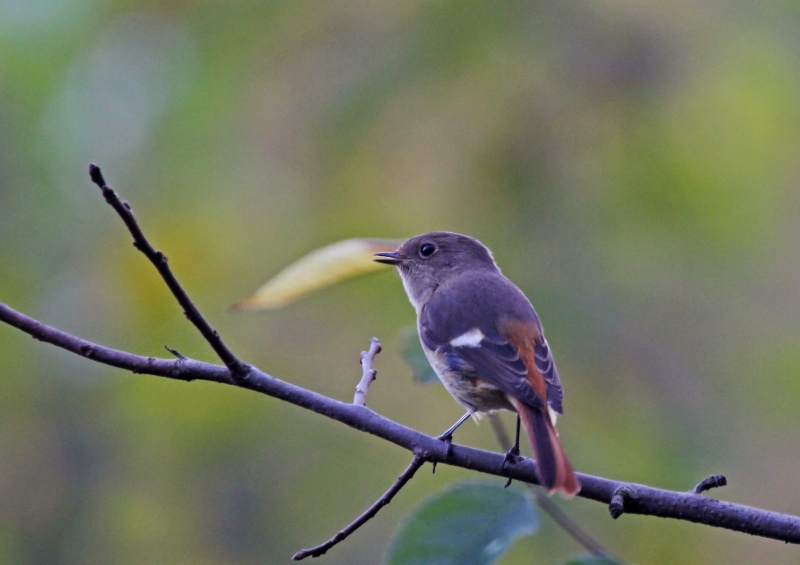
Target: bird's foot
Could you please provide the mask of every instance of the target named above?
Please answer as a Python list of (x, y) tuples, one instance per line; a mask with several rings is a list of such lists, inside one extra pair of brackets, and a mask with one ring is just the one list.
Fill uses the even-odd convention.
[[(507, 464), (508, 465), (512, 466), (517, 464), (521, 458), (520, 456), (519, 445), (515, 445), (506, 452), (503, 463), (501, 469), (505, 469)], [(505, 488), (509, 487), (513, 479), (509, 478), (503, 487)]]
[[(437, 437), (437, 439), (443, 441), (445, 444), (445, 461), (449, 458), (451, 451), (453, 436), (452, 432), (449, 431)], [(432, 471), (435, 475), (436, 466), (436, 462), (433, 462), (432, 466), (433, 470)]]
[(506, 452), (502, 466), (502, 469), (505, 469), (506, 465), (516, 465), (519, 461), (521, 459), (520, 454), (519, 446), (515, 445), (510, 449)]

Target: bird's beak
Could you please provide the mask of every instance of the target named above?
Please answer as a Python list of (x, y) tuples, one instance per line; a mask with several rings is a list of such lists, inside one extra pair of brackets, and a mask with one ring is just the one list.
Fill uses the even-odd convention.
[(406, 258), (396, 252), (380, 252), (373, 255), (374, 261), (385, 264), (397, 266), (404, 262)]

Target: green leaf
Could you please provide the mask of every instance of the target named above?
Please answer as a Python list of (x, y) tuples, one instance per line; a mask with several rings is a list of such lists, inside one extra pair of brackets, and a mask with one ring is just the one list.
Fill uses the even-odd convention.
[(563, 565), (619, 565), (616, 561), (606, 558), (590, 555), (580, 555), (572, 558)]
[(408, 326), (401, 329), (400, 334), (400, 352), (402, 357), (409, 367), (415, 380), (423, 384), (440, 383), (439, 379), (429, 363), (421, 346), (415, 326)]
[(513, 488), (505, 489), (500, 482), (470, 481), (457, 484), (423, 502), (398, 529), (384, 557), (384, 562), (389, 565), (488, 565), (496, 562), (511, 546), (517, 538), (532, 534), (538, 529), (539, 521), (532, 500), (521, 490)]

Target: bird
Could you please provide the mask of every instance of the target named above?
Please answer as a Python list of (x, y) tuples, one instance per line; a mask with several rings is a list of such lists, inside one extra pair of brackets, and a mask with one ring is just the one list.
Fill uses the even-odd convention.
[(502, 274), (489, 249), (475, 238), (455, 233), (440, 231), (422, 234), (408, 239), (394, 251), (374, 253), (374, 260), (397, 268), (407, 295), (417, 314), (417, 328), (422, 347), (429, 362), (446, 389), (468, 412), (441, 437), (452, 438), (452, 432), (471, 415), (476, 420), (484, 414), (504, 409), (518, 414), (516, 445), (507, 453), (505, 463), (514, 463), (519, 452), (520, 421), (527, 434), (535, 457), (539, 482), (550, 494), (557, 493), (567, 498), (574, 496), (580, 489), (580, 484), (565, 453), (555, 428), (556, 417), (563, 413), (563, 388), (538, 316), (525, 294)]

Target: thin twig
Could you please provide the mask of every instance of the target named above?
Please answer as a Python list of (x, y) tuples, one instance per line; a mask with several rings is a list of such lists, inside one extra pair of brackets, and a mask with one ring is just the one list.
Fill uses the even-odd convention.
[(377, 337), (370, 338), (370, 347), (368, 351), (362, 351), (360, 357), (360, 362), (362, 366), (362, 377), (356, 388), (353, 404), (362, 406), (366, 406), (366, 397), (370, 384), (376, 379), (377, 371), (373, 368), (372, 364), (377, 354), (381, 352), (381, 345)]
[[(329, 549), (343, 540), (377, 514), (380, 509), (391, 501), (399, 491), (413, 476), (418, 469), (424, 464), (425, 460), (421, 455), (415, 455), (409, 465), (388, 490), (366, 511), (350, 524), (325, 543), (310, 549), (302, 550), (296, 553), (292, 559), (301, 560), (308, 556), (317, 557), (325, 553)], [(453, 430), (465, 420), (463, 418), (436, 439), (451, 441)], [(377, 349), (376, 353), (380, 351), (380, 345), (376, 337), (371, 343), (373, 347), (377, 344)], [(362, 358), (369, 353), (362, 352)], [(435, 471), (435, 462), (433, 466)]]
[(238, 359), (227, 346), (216, 331), (202, 315), (172, 272), (169, 266), (167, 257), (151, 245), (138, 224), (128, 203), (120, 200), (116, 193), (106, 182), (99, 167), (94, 164), (90, 164), (89, 170), (91, 181), (100, 188), (107, 203), (112, 206), (124, 222), (133, 238), (135, 247), (145, 255), (155, 267), (183, 310), (186, 317), (199, 331), (233, 375), (238, 378), (244, 377), (249, 372), (249, 367)]
[(299, 551), (293, 556), (293, 560), (298, 561), (308, 557), (318, 557), (324, 554), (331, 548), (342, 541), (376, 515), (378, 511), (390, 502), (393, 498), (414, 475), (419, 468), (425, 463), (425, 459), (419, 455), (415, 455), (411, 462), (405, 470), (385, 493), (363, 513), (351, 523), (326, 542), (318, 546), (312, 548)]
[[(601, 544), (575, 522), (544, 493), (540, 487), (528, 484), (528, 486), (538, 506), (571, 537), (586, 550), (596, 556), (614, 560), (618, 563), (622, 562), (615, 557)], [(511, 441), (506, 430), (497, 414), (491, 413), (489, 418), (497, 440), (502, 450), (507, 452), (511, 447)]]

